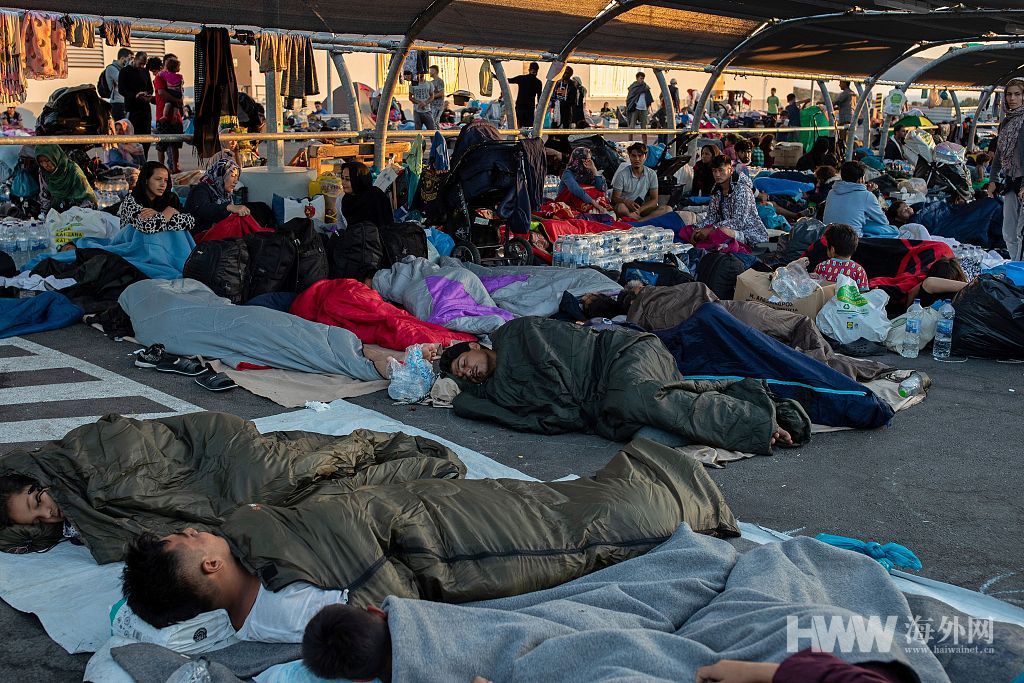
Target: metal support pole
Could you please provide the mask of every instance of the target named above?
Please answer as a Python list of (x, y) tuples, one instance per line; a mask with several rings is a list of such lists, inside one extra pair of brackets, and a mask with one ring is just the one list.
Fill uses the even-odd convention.
[[(282, 104), (280, 92), (282, 72), (270, 71), (265, 74), (267, 132), (272, 133), (279, 133), (283, 131)], [(283, 168), (284, 145), (283, 141), (268, 141), (267, 146), (268, 169), (277, 170)]]
[(537, 138), (541, 137), (544, 131), (544, 121), (553, 91), (554, 84), (561, 76), (564, 71), (566, 64), (562, 62), (552, 62), (549, 68), (546, 80), (535, 111), (533, 131), (533, 137)]
[(822, 101), (826, 109), (826, 115), (830, 125), (835, 126), (836, 121), (832, 98), (827, 88), (827, 85), (824, 80), (820, 79), (816, 81), (822, 96)]
[(330, 53), (328, 52), (328, 58), (326, 61), (326, 93), (327, 95), (324, 101), (324, 104), (328, 113), (333, 114), (333, 95), (332, 72)]
[(391, 60), (385, 82), (380, 90), (380, 97), (376, 114), (374, 164), (379, 169), (383, 169), (384, 165), (388, 131), (389, 116), (391, 104), (404, 63), (410, 52), (411, 41), (407, 38), (403, 43), (392, 55)]
[(490, 61), (491, 66), (499, 85), (504, 103), (505, 121), (506, 128), (515, 129), (519, 127), (516, 119), (516, 115), (509, 82), (505, 72), (502, 60), (495, 59)]
[(711, 92), (714, 85), (721, 73), (723, 67), (715, 67), (710, 73), (710, 77), (702, 92), (693, 112), (694, 119), (691, 125), (691, 130), (698, 131), (703, 118), (704, 113), (707, 107)]
[(666, 114), (665, 121), (665, 128), (676, 129), (676, 114), (671, 96), (671, 92), (665, 74), (664, 70), (656, 69), (655, 74), (661, 89), (664, 110)]
[(359, 131), (363, 129), (363, 125), (355, 89), (342, 52), (332, 52), (331, 57), (334, 64), (338, 71), (342, 90), (344, 91), (349, 118), (350, 126), (353, 131)]
[(993, 92), (995, 86), (991, 86), (980, 93), (979, 98), (979, 102), (977, 106), (968, 132), (965, 146), (967, 151), (971, 152), (975, 151), (977, 126), (981, 114), (986, 107)]
[(864, 141), (864, 146), (870, 148), (870, 130), (869, 111), (867, 106), (875, 80), (869, 78), (865, 82), (863, 86), (858, 82), (858, 101), (853, 114), (853, 121), (847, 133), (845, 160), (852, 160), (853, 156), (856, 134), (856, 123), (863, 114), (866, 122), (866, 135)]
[(958, 96), (954, 90), (948, 90), (955, 112), (955, 129), (951, 131), (952, 141), (959, 143), (963, 133), (962, 127), (963, 125), (963, 116), (961, 107)]

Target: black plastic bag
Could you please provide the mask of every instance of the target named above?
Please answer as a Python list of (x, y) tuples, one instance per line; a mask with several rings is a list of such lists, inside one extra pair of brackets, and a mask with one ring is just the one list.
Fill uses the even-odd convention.
[(1024, 359), (1024, 289), (1004, 276), (982, 275), (956, 295), (952, 303), (956, 311), (952, 341), (952, 351), (957, 354), (994, 359)]

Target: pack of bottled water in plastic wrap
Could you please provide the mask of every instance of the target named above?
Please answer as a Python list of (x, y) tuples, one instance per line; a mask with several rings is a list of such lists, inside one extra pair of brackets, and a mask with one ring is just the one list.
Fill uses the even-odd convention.
[(675, 235), (674, 231), (654, 226), (638, 226), (628, 230), (613, 230), (594, 234), (564, 235), (558, 238), (553, 248), (553, 266), (572, 268), (595, 266), (609, 270), (620, 270), (623, 264), (632, 261), (661, 261), (665, 253), (672, 250)]

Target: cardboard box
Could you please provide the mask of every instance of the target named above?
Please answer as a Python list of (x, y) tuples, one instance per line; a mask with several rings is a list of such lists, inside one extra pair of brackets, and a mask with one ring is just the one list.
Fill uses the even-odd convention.
[(804, 149), (802, 144), (798, 142), (787, 142), (777, 142), (773, 150), (774, 166), (782, 168), (793, 168), (804, 153)]
[(733, 300), (738, 301), (756, 301), (776, 309), (800, 313), (814, 320), (818, 313), (827, 301), (831, 299), (836, 293), (836, 285), (831, 283), (818, 289), (815, 293), (808, 297), (793, 302), (769, 301), (776, 296), (771, 287), (772, 274), (748, 269), (737, 278), (736, 288)]

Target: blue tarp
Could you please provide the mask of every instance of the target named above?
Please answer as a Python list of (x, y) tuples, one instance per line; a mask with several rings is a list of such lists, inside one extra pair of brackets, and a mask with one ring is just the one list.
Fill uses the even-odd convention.
[(48, 291), (29, 298), (7, 299), (0, 299), (0, 338), (4, 338), (65, 327), (80, 322), (85, 312), (65, 296), (57, 292)]
[(718, 304), (709, 303), (700, 307), (694, 315), (674, 328), (656, 332), (676, 359), (680, 371), (688, 379), (750, 378), (767, 380), (770, 391), (778, 396), (797, 400), (807, 411), (814, 423), (836, 427), (875, 428), (887, 425), (894, 413), (893, 409), (869, 389), (826, 365), (795, 350), (739, 321)]
[(1024, 287), (1024, 262), (1020, 261), (1011, 261), (989, 269), (985, 270), (983, 274), (990, 275), (1003, 275), (1012, 281), (1016, 285)]
[(763, 177), (759, 176), (753, 180), (753, 185), (756, 190), (764, 192), (769, 195), (789, 196), (795, 199), (801, 199), (804, 192), (809, 192), (815, 189), (814, 183), (806, 183), (793, 180), (775, 177)]
[(951, 205), (945, 201), (933, 202), (924, 206), (916, 212), (912, 220), (925, 226), (931, 234), (955, 239), (962, 243), (978, 245), (987, 248), (994, 248), (1004, 246), (1002, 235), (1002, 198), (987, 198), (959, 205)]
[[(186, 231), (167, 231), (156, 233), (142, 233), (129, 226), (124, 228), (111, 240), (87, 237), (82, 237), (75, 241), (76, 247), (101, 249), (120, 256), (136, 267), (148, 277), (155, 279), (180, 279), (182, 275), (182, 267), (195, 246), (192, 236)], [(75, 260), (74, 250), (40, 257), (26, 267), (30, 269), (44, 258), (52, 258), (58, 261), (71, 262)]]

